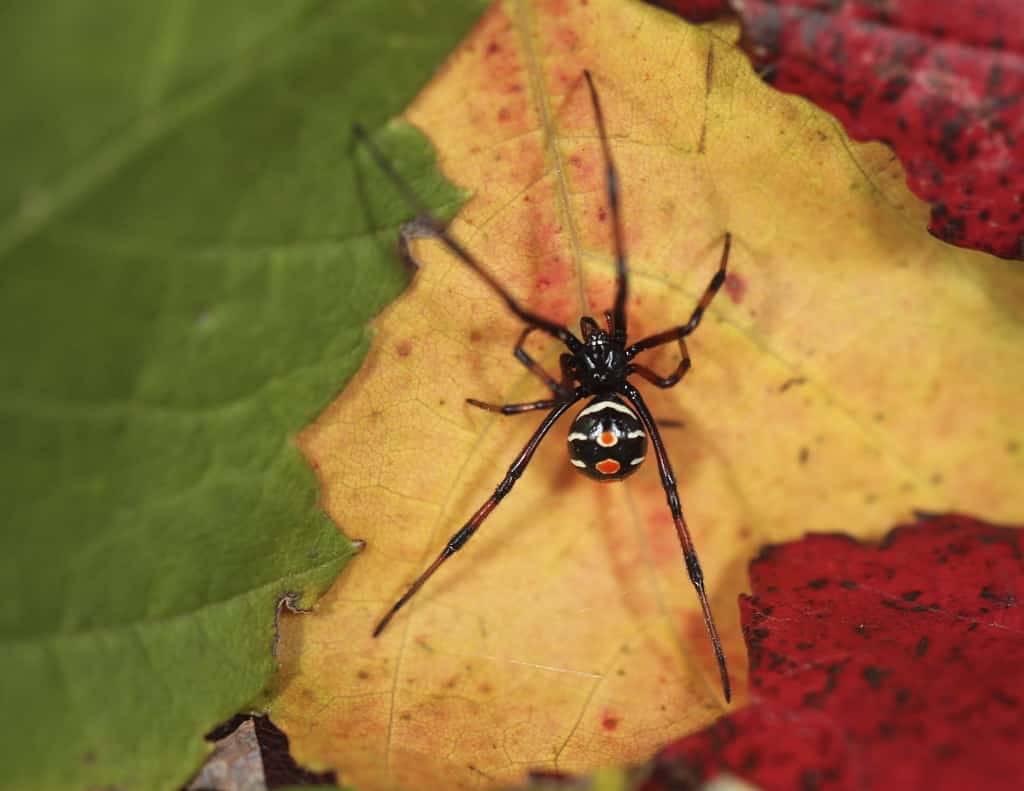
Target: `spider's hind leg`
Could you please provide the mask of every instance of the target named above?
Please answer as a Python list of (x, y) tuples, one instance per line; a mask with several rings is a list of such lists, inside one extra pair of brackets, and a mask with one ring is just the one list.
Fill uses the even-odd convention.
[(491, 495), (462, 527), (452, 535), (444, 548), (429, 567), (417, 577), (411, 585), (379, 621), (373, 632), (374, 637), (379, 636), (397, 612), (405, 605), (448, 558), (462, 548), (501, 501), (511, 490), (532, 459), (535, 451), (561, 415), (579, 400), (580, 396), (559, 403), (544, 419), (510, 466), (504, 477)]
[(655, 452), (662, 484), (683, 554), (684, 562), (701, 607), (705, 624), (717, 662), (724, 696), (727, 703), (731, 698), (731, 686), (724, 653), (705, 589), (704, 579), (694, 544), (684, 517), (678, 493), (675, 476), (657, 425), (642, 396), (632, 384), (624, 382), (619, 392), (631, 402), (647, 431)]

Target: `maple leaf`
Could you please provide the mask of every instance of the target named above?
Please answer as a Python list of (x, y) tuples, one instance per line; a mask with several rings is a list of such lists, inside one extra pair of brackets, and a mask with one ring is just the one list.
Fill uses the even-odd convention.
[[(632, 268), (631, 326), (641, 335), (685, 320), (713, 271), (724, 231), (734, 233), (730, 278), (689, 344), (695, 369), (677, 389), (649, 394), (656, 416), (684, 423), (664, 432), (739, 690), (744, 686), (739, 618), (732, 604), (745, 586), (745, 562), (764, 543), (791, 539), (810, 529), (869, 534), (915, 507), (983, 511), (996, 519), (1020, 518), (1021, 423), (1016, 406), (1024, 364), (1020, 275), (987, 256), (947, 247), (922, 231), (927, 208), (907, 191), (900, 166), (882, 145), (853, 145), (828, 115), (764, 86), (729, 43), (648, 6), (601, 0), (579, 2), (497, 2), (404, 116), (434, 141), (443, 173), (473, 192), (450, 231), (486, 263), (523, 303), (561, 322), (600, 312), (611, 302), (613, 261), (599, 144), (581, 70), (591, 69), (601, 96), (621, 180), (626, 241)], [(376, 321), (377, 337), (364, 368), (300, 440), (321, 481), (324, 507), (347, 533), (368, 545), (312, 615), (284, 619), (273, 718), (289, 736), (297, 760), (314, 769), (332, 767), (361, 790), (476, 786), (514, 781), (528, 768), (575, 772), (644, 759), (655, 748), (723, 713), (715, 666), (653, 465), (620, 486), (595, 486), (574, 472), (554, 435), (482, 529), (375, 641), (370, 635), (376, 622), (492, 489), (538, 422), (534, 417), (503, 418), (466, 406), (466, 396), (499, 403), (540, 397), (543, 389), (511, 356), (520, 327), (488, 289), (434, 240), (419, 240), (410, 249), (422, 266), (409, 290)], [(369, 214), (393, 211), (400, 199), (364, 156)], [(375, 138), (401, 164), (405, 126), (395, 123), (376, 130)], [(539, 341), (529, 349), (553, 371), (560, 348)], [(676, 362), (668, 351), (648, 361), (660, 371)]]

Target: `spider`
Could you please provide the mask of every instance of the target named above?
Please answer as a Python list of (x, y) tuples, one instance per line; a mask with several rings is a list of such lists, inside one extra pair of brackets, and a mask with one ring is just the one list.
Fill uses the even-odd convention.
[[(353, 127), (356, 136), (414, 210), (446, 247), (472, 269), (525, 325), (514, 348), (514, 356), (551, 391), (551, 397), (526, 403), (494, 404), (466, 398), (472, 406), (508, 416), (539, 410), (550, 410), (491, 495), (452, 537), (434, 561), (426, 568), (376, 625), (372, 636), (378, 637), (398, 611), (412, 598), (445, 561), (463, 547), (512, 488), (557, 420), (580, 400), (590, 399), (574, 418), (568, 436), (569, 460), (578, 471), (599, 482), (617, 482), (633, 474), (645, 459), (648, 439), (653, 447), (661, 479), (680, 542), (688, 574), (698, 597), (719, 669), (725, 700), (730, 701), (731, 691), (725, 657), (706, 594), (701, 566), (682, 511), (674, 473), (653, 415), (629, 377), (637, 376), (660, 388), (673, 388), (692, 366), (685, 339), (698, 327), (704, 312), (724, 282), (732, 235), (726, 232), (719, 266), (687, 322), (629, 344), (627, 337), (627, 304), (629, 280), (619, 207), (618, 177), (608, 142), (600, 100), (589, 70), (584, 72), (601, 144), (616, 260), (616, 294), (613, 308), (604, 311), (605, 329), (590, 315), (580, 318), (581, 339), (564, 326), (524, 308), (473, 255), (454, 239), (400, 176), (360, 125)], [(569, 350), (560, 356), (561, 378), (557, 380), (529, 355), (524, 347), (527, 337), (534, 331), (544, 332), (561, 342)], [(665, 377), (632, 360), (641, 352), (676, 341), (682, 357), (674, 371)]]

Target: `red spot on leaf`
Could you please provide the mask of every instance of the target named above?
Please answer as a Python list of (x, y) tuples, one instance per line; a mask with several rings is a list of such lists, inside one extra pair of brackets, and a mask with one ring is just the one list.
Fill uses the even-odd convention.
[(879, 546), (861, 544), (841, 535), (812, 535), (794, 543), (766, 548), (750, 567), (753, 594), (741, 600), (744, 635), (748, 645), (752, 704), (660, 752), (644, 791), (661, 790), (684, 766), (702, 780), (727, 771), (768, 790), (808, 787), (810, 777), (816, 789), (952, 789), (981, 787), (1008, 791), (1019, 787), (1018, 757), (1024, 745), (1024, 675), (1024, 607), (1020, 606), (1024, 573), (1024, 532), (954, 515), (930, 518), (893, 530)]
[(568, 162), (574, 169), (576, 176), (579, 180), (580, 186), (586, 189), (598, 188), (598, 183), (596, 179), (598, 172), (595, 161), (585, 159), (578, 154), (573, 154), (568, 157)]
[(604, 207), (600, 207), (597, 214), (599, 221), (604, 222), (607, 217), (607, 212)]
[(501, 51), (501, 46), (495, 41), (491, 41), (487, 47), (486, 52), (487, 56), (493, 55)]
[(507, 107), (501, 107), (497, 114), (498, 120), (503, 122), (509, 120), (511, 113)]
[(739, 304), (743, 299), (745, 295), (747, 287), (746, 280), (734, 272), (728, 272), (724, 282), (724, 287), (727, 294), (734, 303)]
[(612, 731), (616, 730), (620, 722), (619, 718), (610, 713), (605, 713), (602, 719), (602, 727), (607, 731)]
[(560, 28), (557, 33), (557, 35), (561, 43), (569, 50), (575, 50), (578, 44), (579, 39), (579, 35), (570, 28)]
[(568, 0), (542, 0), (544, 1), (540, 4), (542, 13), (549, 14), (553, 16), (563, 16), (568, 13), (569, 7)]
[(404, 358), (409, 356), (412, 350), (411, 342), (407, 341), (400, 341), (395, 347), (397, 355)]

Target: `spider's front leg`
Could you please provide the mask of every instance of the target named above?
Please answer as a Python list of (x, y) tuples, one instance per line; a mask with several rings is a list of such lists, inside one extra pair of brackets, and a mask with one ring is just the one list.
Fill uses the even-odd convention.
[(430, 566), (419, 576), (379, 622), (372, 635), (376, 638), (388, 624), (394, 615), (402, 608), (445, 561), (463, 547), (498, 504), (511, 490), (531, 460), (536, 450), (546, 435), (562, 414), (582, 398), (582, 394), (574, 393), (573, 397), (560, 403), (548, 414), (517, 457), (510, 466), (506, 474), (493, 493), (464, 525), (461, 529), (452, 535), (445, 547)]
[(421, 219), (431, 227), (435, 236), (485, 282), (505, 303), (517, 317), (532, 327), (542, 330), (565, 344), (574, 354), (582, 348), (580, 341), (566, 328), (523, 307), (488, 269), (458, 241), (450, 235), (444, 224), (432, 213), (390, 162), (362, 126), (358, 124), (353, 126), (353, 134), (361, 141), (384, 174), (388, 177)]
[(705, 311), (725, 281), (729, 256), (731, 247), (731, 233), (726, 232), (719, 266), (687, 323), (663, 332), (645, 338), (631, 345), (626, 351), (627, 359), (631, 360), (641, 351), (659, 346), (674, 340), (681, 340), (696, 330)]

